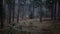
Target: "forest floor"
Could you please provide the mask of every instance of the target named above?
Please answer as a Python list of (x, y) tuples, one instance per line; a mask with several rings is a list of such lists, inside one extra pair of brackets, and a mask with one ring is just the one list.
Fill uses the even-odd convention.
[(18, 31), (21, 32), (22, 31), (23, 34), (26, 34), (24, 33), (23, 32), (23, 31), (26, 32), (34, 32), (31, 34), (60, 34), (59, 31), (60, 31), (59, 27), (58, 27), (60, 23), (54, 23), (54, 25), (52, 21), (48, 21), (48, 18), (46, 19), (47, 21), (44, 21), (44, 18), (42, 22), (39, 21), (39, 19), (27, 19), (19, 21), (19, 23), (16, 23), (14, 27), (13, 25), (12, 27), (14, 31)]

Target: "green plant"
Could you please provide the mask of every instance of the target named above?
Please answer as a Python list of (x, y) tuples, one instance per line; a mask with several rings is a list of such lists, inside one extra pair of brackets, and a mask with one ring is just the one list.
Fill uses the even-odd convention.
[(14, 29), (14, 25), (9, 25), (11, 26), (6, 27), (4, 31), (5, 32), (1, 34), (18, 34), (19, 32), (19, 31)]

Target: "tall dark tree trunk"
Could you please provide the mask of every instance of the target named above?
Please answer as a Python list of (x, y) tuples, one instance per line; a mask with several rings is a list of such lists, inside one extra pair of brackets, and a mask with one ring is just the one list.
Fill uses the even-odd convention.
[(11, 4), (8, 4), (9, 16), (9, 23), (11, 23)]
[(30, 0), (29, 11), (30, 11), (29, 18), (32, 16), (30, 16), (31, 14), (31, 0)]
[(60, 3), (59, 1), (58, 12), (58, 21), (60, 21)]
[(52, 1), (52, 6), (50, 8), (51, 16), (51, 20), (53, 20), (53, 17), (54, 13), (53, 15), (54, 11), (53, 8), (54, 10), (54, 5)]
[(18, 8), (18, 12), (17, 19), (17, 24), (19, 21), (19, 6)]
[(51, 20), (53, 20), (53, 7), (49, 8), (51, 9)]
[(5, 18), (5, 12), (3, 6), (3, 0), (1, 0), (0, 3), (0, 27), (2, 30), (4, 23), (3, 25)]
[(31, 11), (31, 8), (32, 4), (31, 0), (30, 1), (29, 9), (30, 13), (29, 18), (32, 19), (34, 18), (34, 1), (33, 4), (33, 11)]
[(42, 6), (40, 6), (40, 11), (41, 9), (40, 16), (40, 22), (42, 22)]
[(53, 8), (54, 6), (53, 11), (53, 21), (57, 20), (56, 19), (56, 1), (54, 1), (54, 3)]
[(34, 18), (34, 1), (33, 4), (33, 12), (30, 14), (32, 14), (32, 18)]
[(53, 20), (53, 7), (54, 9), (53, 5), (54, 7), (53, 2), (54, 4), (53, 0), (52, 0), (52, 4), (50, 8), (51, 10), (51, 20)]
[(8, 12), (9, 17), (8, 18), (8, 22), (11, 23), (11, 11), (12, 7), (11, 9), (12, 5), (12, 0), (6, 0), (6, 4), (8, 4), (8, 10), (9, 14)]
[(3, 19), (2, 17), (3, 13), (2, 15), (3, 10), (2, 7), (3, 9), (2, 4), (3, 1), (0, 1), (0, 28), (3, 28), (3, 22), (2, 18)]
[(58, 22), (58, 12), (59, 2), (57, 0), (56, 9), (56, 18)]
[(15, 11), (14, 13), (15, 7), (15, 0), (13, 0), (13, 4), (12, 2), (13, 8), (13, 17), (12, 21), (14, 22), (14, 17)]
[(42, 8), (42, 0), (41, 0), (40, 9), (40, 22), (42, 22), (42, 17), (43, 13)]
[(19, 18), (20, 8), (20, 0), (18, 0), (18, 11), (17, 20), (17, 24), (19, 22)]

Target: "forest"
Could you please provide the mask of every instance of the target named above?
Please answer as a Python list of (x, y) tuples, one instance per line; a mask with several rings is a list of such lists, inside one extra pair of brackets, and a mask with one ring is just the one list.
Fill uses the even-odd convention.
[(60, 29), (60, 0), (3, 0), (1, 1), (0, 2), (0, 7), (1, 5), (0, 10), (1, 10), (0, 13), (0, 33), (3, 34), (60, 34), (59, 30), (60, 31), (59, 27)]

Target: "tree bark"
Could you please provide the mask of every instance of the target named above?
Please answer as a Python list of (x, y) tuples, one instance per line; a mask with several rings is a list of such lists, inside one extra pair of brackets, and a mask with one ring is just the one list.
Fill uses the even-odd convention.
[(11, 4), (8, 4), (9, 16), (9, 23), (11, 23)]
[(59, 2), (57, 0), (56, 9), (56, 18), (58, 22), (58, 12)]
[(34, 1), (33, 4), (33, 10), (32, 15), (33, 17), (31, 18), (34, 18)]
[(57, 20), (56, 19), (56, 1), (54, 1), (53, 10), (53, 21)]
[(19, 18), (20, 8), (20, 0), (18, 0), (18, 11), (17, 20), (17, 24), (19, 22)]
[(42, 0), (41, 0), (40, 9), (40, 22), (42, 22), (42, 13), (43, 15), (42, 10)]
[(2, 29), (4, 25), (5, 16), (5, 12), (3, 6), (3, 0), (1, 0), (0, 3), (0, 28)]
[(59, 1), (58, 12), (58, 21), (60, 21), (60, 3)]
[(13, 20), (12, 20), (14, 23), (14, 17), (15, 11), (14, 13), (15, 9), (15, 0), (13, 0), (13, 4), (12, 2), (13, 8)]
[(53, 20), (53, 14), (54, 4), (53, 0), (52, 0), (52, 4), (50, 8), (51, 10), (51, 20)]

